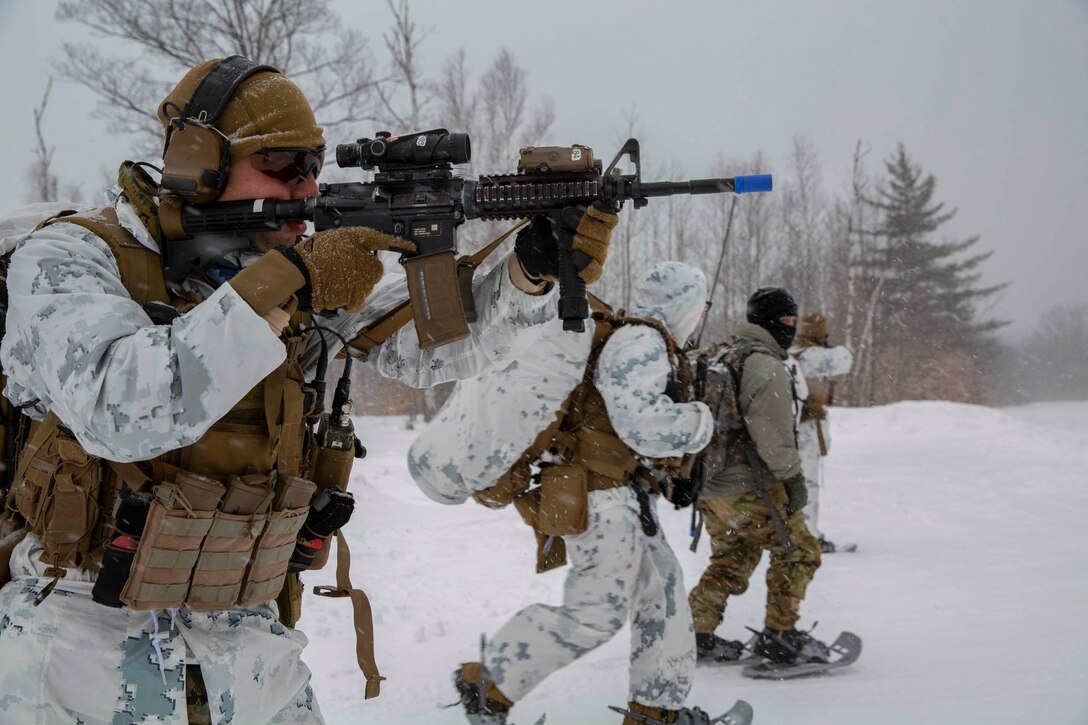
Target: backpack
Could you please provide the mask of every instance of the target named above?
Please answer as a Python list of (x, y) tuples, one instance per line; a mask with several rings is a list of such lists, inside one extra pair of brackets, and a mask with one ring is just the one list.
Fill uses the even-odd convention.
[[(45, 220), (66, 211), (85, 209), (80, 205), (70, 202), (43, 202), (24, 206), (0, 216), (0, 301), (0, 342), (4, 337), (8, 302), (6, 282), (8, 261), (16, 246)], [(22, 413), (11, 405), (7, 398), (2, 395), (7, 383), (6, 376), (0, 366), (0, 540), (21, 526), (21, 522), (14, 521), (6, 501), (13, 482), (15, 472)]]
[(694, 389), (696, 398), (706, 403), (714, 416), (714, 432), (710, 444), (696, 456), (689, 477), (672, 479), (668, 488), (668, 499), (678, 509), (696, 504), (707, 481), (724, 470), (737, 451), (737, 446), (747, 440), (747, 431), (739, 403), (740, 385), (746, 361), (751, 354), (767, 354), (779, 359), (778, 355), (762, 342), (735, 337), (731, 342), (715, 349), (703, 352), (696, 358)]

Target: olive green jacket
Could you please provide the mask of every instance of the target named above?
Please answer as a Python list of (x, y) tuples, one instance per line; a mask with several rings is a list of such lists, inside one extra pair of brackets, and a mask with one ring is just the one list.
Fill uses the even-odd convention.
[(784, 363), (786, 353), (765, 329), (747, 322), (739, 322), (735, 328), (734, 339), (757, 340), (779, 354), (779, 359), (759, 352), (750, 354), (744, 363), (738, 403), (748, 434), (743, 440), (750, 439), (754, 446), (755, 455), (751, 457), (759, 470), (749, 465), (742, 442), (740, 454), (731, 456), (724, 469), (706, 482), (703, 498), (740, 494), (755, 490), (761, 480), (766, 487), (776, 485), (802, 472), (801, 461), (798, 453), (794, 405), (793, 381)]

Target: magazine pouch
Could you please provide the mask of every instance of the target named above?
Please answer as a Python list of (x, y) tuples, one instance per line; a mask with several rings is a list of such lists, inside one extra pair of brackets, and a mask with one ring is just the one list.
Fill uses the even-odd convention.
[(133, 567), (120, 598), (131, 609), (142, 610), (179, 608), (185, 602), (201, 547), (212, 525), (218, 504), (225, 491), (224, 485), (212, 479), (179, 470), (172, 480), (158, 485), (155, 490), (155, 500), (151, 503), (146, 524), (134, 560)]
[(196, 611), (234, 608), (241, 596), (245, 575), (258, 538), (265, 527), (269, 517), (274, 492), (269, 483), (269, 477), (261, 474), (229, 477), (225, 494), (219, 509), (214, 514), (194, 568), (191, 586), (185, 601), (186, 608)]
[(309, 502), (317, 488), (313, 482), (300, 478), (283, 475), (278, 477), (272, 509), (257, 540), (243, 583), (238, 606), (250, 607), (275, 598), (280, 593), (300, 529), (306, 520), (309, 509)]

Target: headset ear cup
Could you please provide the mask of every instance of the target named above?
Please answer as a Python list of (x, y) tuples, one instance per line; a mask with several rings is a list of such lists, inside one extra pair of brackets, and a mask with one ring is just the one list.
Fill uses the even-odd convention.
[(215, 128), (189, 119), (180, 123), (172, 131), (164, 154), (161, 187), (179, 196), (188, 202), (198, 204), (210, 202), (218, 198), (226, 185), (229, 160), (229, 141)]

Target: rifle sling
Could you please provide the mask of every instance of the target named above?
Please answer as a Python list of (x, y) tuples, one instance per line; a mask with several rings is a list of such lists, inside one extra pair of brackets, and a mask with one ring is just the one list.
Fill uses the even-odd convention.
[[(336, 359), (342, 359), (347, 354), (355, 358), (366, 358), (370, 351), (379, 346), (413, 319), (413, 312), (410, 298), (393, 308), (375, 321), (363, 328), (356, 337), (349, 341), (347, 346), (336, 355)], [(508, 238), (511, 234), (527, 224), (529, 220), (522, 221), (473, 254), (461, 257), (457, 261), (457, 267), (467, 267), (474, 270)]]

